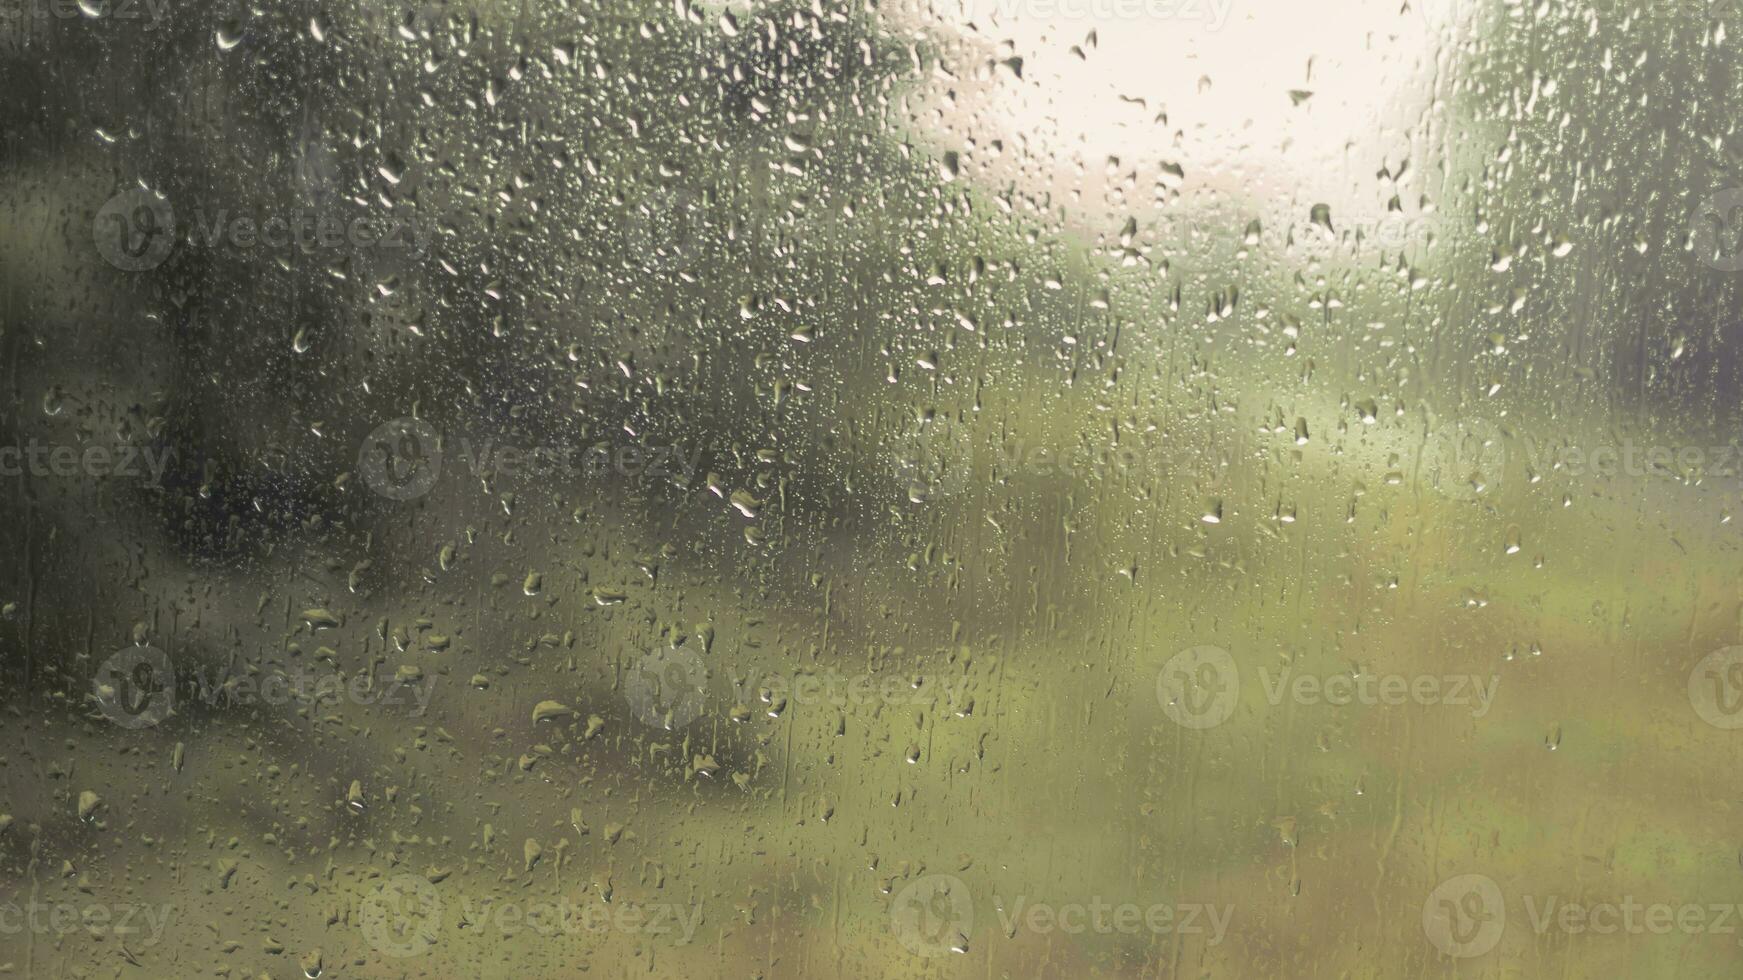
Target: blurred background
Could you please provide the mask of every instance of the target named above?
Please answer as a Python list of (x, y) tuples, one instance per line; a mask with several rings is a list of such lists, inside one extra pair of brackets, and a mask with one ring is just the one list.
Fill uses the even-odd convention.
[(0, 0), (0, 862), (0, 971), (26, 976), (445, 977), (1734, 977), (1743, 966), (1743, 840), (1737, 835), (1743, 712), (1738, 500), (1743, 280), (1743, 5), (1729, 0), (843, 0), (467, 3)]

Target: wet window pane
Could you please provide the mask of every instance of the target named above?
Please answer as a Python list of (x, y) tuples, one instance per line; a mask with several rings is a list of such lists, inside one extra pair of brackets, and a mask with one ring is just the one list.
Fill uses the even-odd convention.
[(24, 976), (597, 977), (1729, 977), (1738, 972), (1743, 866), (1732, 801), (1743, 720), (1743, 603), (1737, 573), (1743, 262), (1742, 5), (1728, 0), (758, 0), (234, 4), (153, 0), (0, 0), (0, 813), (0, 971)]

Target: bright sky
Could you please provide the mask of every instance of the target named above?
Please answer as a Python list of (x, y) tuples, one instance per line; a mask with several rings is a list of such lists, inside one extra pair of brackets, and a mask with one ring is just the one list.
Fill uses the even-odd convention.
[[(1435, 60), (1456, 0), (1427, 0), (1429, 9), (1406, 9), (1400, 0), (1341, 0), (1331, 4), (1284, 0), (936, 0), (927, 12), (889, 15), (902, 31), (952, 31), (964, 41), (951, 60), (960, 77), (937, 77), (920, 125), (934, 151), (957, 150), (966, 176), (1030, 193), (1051, 192), (1054, 203), (1072, 205), (1072, 192), (1082, 192), (1071, 223), (1080, 230), (1113, 232), (1132, 213), (1144, 221), (1163, 162), (1179, 164), (1185, 179), (1167, 181), (1194, 212), (1220, 202), (1237, 212), (1306, 222), (1308, 204), (1328, 203), (1337, 227), (1382, 222), (1391, 193), (1400, 193), (1411, 216), (1422, 184), (1413, 179), (1398, 187), (1375, 176), (1383, 166), (1396, 173), (1418, 137), (1413, 169), (1425, 164), (1419, 129), (1435, 75)], [(1120, 197), (1105, 196), (1110, 156), (1118, 159), (1114, 184), (1136, 170), (1138, 181)], [(1007, 70), (983, 71), (986, 59), (1022, 58), (1021, 79)], [(994, 155), (990, 144), (1003, 140), (1005, 153)]]

